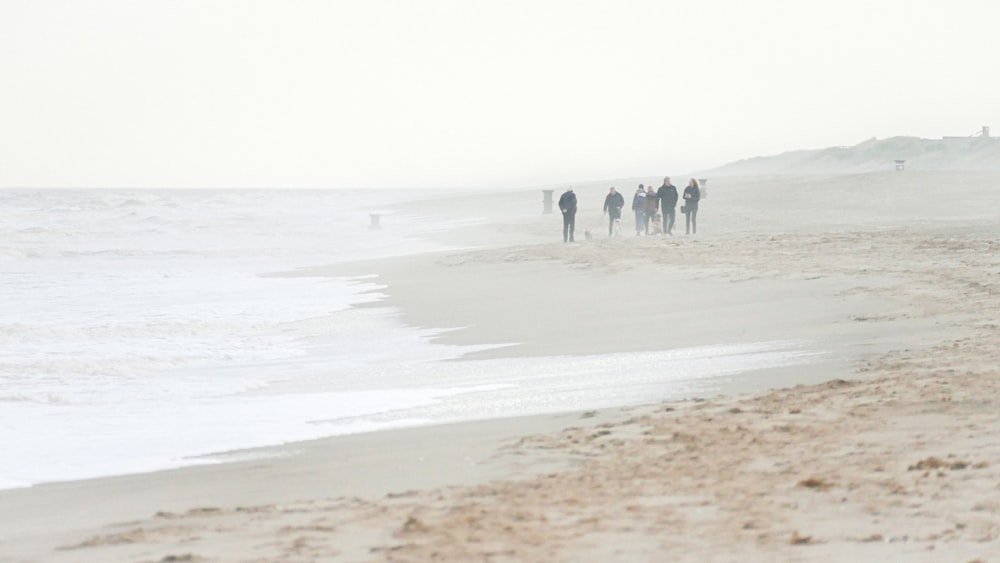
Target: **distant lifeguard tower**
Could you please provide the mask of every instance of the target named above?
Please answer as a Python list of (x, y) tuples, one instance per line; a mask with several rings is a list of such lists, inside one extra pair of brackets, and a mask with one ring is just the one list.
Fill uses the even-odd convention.
[(700, 189), (700, 197), (703, 199), (707, 198), (707, 189), (706, 187), (708, 182), (708, 178), (699, 178), (698, 181)]
[(905, 160), (903, 159), (897, 159), (893, 162), (895, 162), (895, 171), (897, 172), (901, 172), (905, 170)]
[(553, 196), (554, 190), (549, 189), (547, 190), (543, 190), (543, 214), (551, 214), (553, 205)]

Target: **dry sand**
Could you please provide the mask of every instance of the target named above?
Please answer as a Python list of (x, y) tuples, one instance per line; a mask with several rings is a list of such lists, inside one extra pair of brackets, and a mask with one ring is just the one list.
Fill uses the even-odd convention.
[[(436, 328), (469, 327), (440, 336), (449, 342), (522, 343), (485, 354), (525, 355), (594, 353), (779, 338), (806, 338), (833, 351), (831, 360), (797, 372), (774, 374), (765, 386), (776, 390), (576, 414), (469, 423), (323, 440), (280, 449), (286, 456), (126, 477), (50, 485), (0, 494), (0, 561), (809, 561), (870, 560), (941, 561), (1000, 561), (1000, 441), (994, 435), (1000, 421), (1000, 329), (1000, 176), (987, 174), (888, 174), (802, 178), (711, 179), (698, 237), (604, 239), (600, 207), (607, 184), (580, 186), (580, 231), (589, 227), (598, 238), (570, 246), (559, 242), (559, 217), (541, 216), (538, 192), (490, 194), (407, 204), (405, 212), (485, 215), (482, 225), (440, 235), (451, 243), (489, 246), (415, 258), (316, 270), (295, 275), (381, 274), (392, 304), (413, 324)], [(651, 297), (641, 307), (628, 299), (636, 294)]]

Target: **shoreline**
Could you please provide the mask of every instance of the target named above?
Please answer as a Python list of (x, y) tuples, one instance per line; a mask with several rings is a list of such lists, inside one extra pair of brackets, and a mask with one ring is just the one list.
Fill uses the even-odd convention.
[[(401, 309), (408, 326), (466, 329), (441, 333), (441, 342), (481, 344), (528, 331), (524, 346), (499, 350), (497, 357), (537, 357), (554, 350), (570, 355), (586, 350), (631, 352), (655, 347), (665, 314), (685, 321), (676, 343), (710, 337), (796, 334), (832, 344), (832, 364), (791, 369), (778, 390), (569, 414), (475, 422), (329, 438), (315, 442), (315, 459), (306, 454), (195, 467), (153, 474), (16, 490), (23, 504), (0, 503), (22, 527), (0, 534), (0, 561), (73, 561), (83, 557), (114, 561), (159, 561), (171, 556), (210, 561), (280, 560), (301, 561), (545, 560), (564, 561), (733, 559), (826, 561), (844, 558), (903, 558), (920, 561), (985, 560), (1000, 551), (1000, 500), (996, 495), (1000, 450), (992, 432), (1000, 423), (1000, 329), (992, 315), (1000, 306), (1000, 233), (971, 209), (976, 221), (966, 231), (943, 232), (937, 224), (906, 224), (902, 215), (883, 221), (885, 228), (824, 229), (807, 217), (789, 216), (781, 233), (745, 232), (742, 223), (679, 244), (666, 240), (592, 241), (575, 245), (521, 242), (383, 263), (380, 272), (390, 289), (388, 303)], [(620, 310), (618, 301), (593, 299), (623, 285), (637, 294), (664, 285), (681, 287), (682, 300)], [(514, 239), (554, 233), (550, 216), (529, 220)], [(554, 330), (567, 303), (586, 302), (572, 331)], [(515, 301), (531, 312), (530, 320), (506, 304), (512, 287), (538, 290)], [(514, 222), (492, 221), (472, 234), (453, 233), (446, 236), (489, 238), (489, 228), (507, 229)], [(51, 506), (69, 501), (80, 509), (50, 517)], [(341, 275), (339, 268), (318, 268), (293, 275)], [(430, 469), (412, 461), (433, 455), (441, 464)], [(622, 319), (617, 330), (607, 330), (611, 317)]]
[[(455, 397), (493, 394), (499, 391), (517, 394), (531, 391), (521, 382), (509, 382), (498, 390), (482, 388), (498, 385), (488, 380), (466, 381), (454, 375), (438, 386), (443, 392), (434, 405), (408, 406), (362, 415), (315, 419), (312, 423), (336, 425), (330, 434), (311, 438), (295, 439), (260, 445), (243, 446), (184, 456), (173, 465), (152, 469), (46, 481), (0, 488), (0, 498), (7, 491), (21, 491), (61, 484), (95, 482), (100, 480), (152, 475), (210, 465), (284, 457), (297, 450), (299, 445), (348, 437), (465, 424), (487, 424), (492, 421), (560, 417), (594, 410), (601, 411), (639, 407), (665, 400), (674, 401), (711, 398), (721, 395), (758, 393), (767, 388), (778, 388), (803, 382), (802, 369), (831, 371), (850, 378), (839, 366), (842, 362), (831, 359), (829, 352), (813, 350), (798, 342), (768, 341), (723, 343), (656, 351), (639, 351), (647, 356), (661, 354), (676, 364), (680, 356), (690, 356), (701, 362), (707, 362), (712, 373), (686, 376), (664, 381), (678, 386), (668, 393), (669, 398), (597, 399), (578, 407), (552, 406), (546, 409), (528, 408), (529, 412), (480, 412), (467, 418), (430, 419), (423, 416), (423, 410), (429, 407), (438, 411)], [(514, 360), (520, 365), (530, 357), (501, 353), (495, 357), (477, 358), (478, 352), (469, 352), (453, 358), (431, 362), (453, 363)], [(352, 419), (378, 420), (384, 427), (343, 431)], [(563, 359), (575, 371), (594, 361), (591, 357), (572, 354)], [(733, 367), (732, 362), (743, 356), (761, 358), (742, 367)], [(500, 400), (486, 397), (476, 403), (489, 405)], [(775, 354), (788, 355), (787, 359), (767, 357)], [(397, 389), (423, 391), (422, 386)], [(712, 364), (726, 359), (730, 361), (718, 366)], [(610, 357), (622, 357), (628, 355), (619, 353)], [(541, 358), (550, 361), (555, 358)]]
[[(278, 504), (302, 501), (313, 496), (318, 489), (333, 497), (374, 499), (405, 490), (440, 487), (459, 483), (474, 484), (509, 475), (513, 466), (489, 463), (499, 447), (512, 439), (537, 430), (557, 431), (572, 423), (598, 424), (608, 416), (604, 413), (581, 420), (581, 413), (563, 413), (429, 425), (335, 436), (268, 447), (222, 452), (200, 457), (219, 461), (144, 473), (49, 483), (0, 491), (0, 519), (6, 523), (0, 535), (0, 562), (49, 560), (48, 551), (70, 544), (89, 528), (93, 514), (115, 515), (102, 525), (113, 525), (153, 517), (160, 512), (184, 513), (194, 508), (246, 505), (247, 489), (255, 491), (253, 504)], [(228, 477), (239, 473), (241, 481), (227, 485)], [(462, 463), (455, 464), (455, 450), (462, 450)], [(59, 504), (60, 510), (53, 512), (47, 508)]]

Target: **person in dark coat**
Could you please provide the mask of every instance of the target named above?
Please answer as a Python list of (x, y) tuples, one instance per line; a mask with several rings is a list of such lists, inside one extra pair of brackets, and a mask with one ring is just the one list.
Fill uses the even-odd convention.
[(644, 224), (645, 234), (650, 235), (649, 229), (650, 223), (659, 210), (659, 205), (658, 198), (651, 185), (648, 185), (645, 197), (645, 205)]
[(700, 200), (700, 190), (699, 185), (696, 179), (691, 178), (688, 185), (684, 190), (683, 194), (684, 204), (684, 210), (686, 218), (686, 234), (696, 234), (697, 224), (697, 220), (698, 204)]
[(608, 215), (609, 219), (609, 237), (614, 236), (614, 226), (615, 220), (620, 220), (621, 216), (621, 211), (624, 206), (624, 199), (622, 195), (616, 191), (616, 187), (611, 187), (604, 203), (604, 213)]
[(558, 202), (558, 205), (562, 213), (563, 219), (563, 234), (564, 242), (574, 242), (575, 216), (577, 209), (577, 198), (571, 186), (561, 196)]
[(645, 213), (645, 193), (644, 186), (640, 183), (633, 198), (632, 209), (635, 213), (636, 225), (636, 236), (638, 236), (642, 233)]
[(675, 209), (679, 196), (676, 187), (670, 181), (670, 177), (665, 177), (662, 186), (656, 191), (660, 201), (664, 234), (672, 235), (672, 231), (675, 221)]

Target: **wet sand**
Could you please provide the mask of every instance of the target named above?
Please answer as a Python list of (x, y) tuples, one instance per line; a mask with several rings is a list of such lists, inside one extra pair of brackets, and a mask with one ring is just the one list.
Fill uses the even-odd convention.
[[(283, 455), (144, 475), (49, 485), (0, 493), (0, 561), (714, 561), (833, 560), (990, 561), (1000, 552), (1000, 442), (994, 436), (1000, 417), (1000, 189), (996, 174), (925, 174), (713, 180), (701, 211), (698, 237), (602, 239), (600, 207), (606, 185), (580, 186), (579, 226), (598, 236), (567, 246), (560, 241), (558, 217), (541, 215), (535, 192), (488, 194), (404, 205), (405, 212), (443, 211), (458, 216), (483, 211), (481, 224), (441, 235), (442, 240), (478, 247), (419, 257), (319, 269), (296, 275), (380, 274), (389, 300), (410, 324), (436, 328), (466, 327), (439, 336), (450, 343), (520, 343), (480, 354), (535, 356), (648, 350), (707, 342), (805, 338), (834, 351), (830, 361), (767, 379), (763, 389), (731, 389), (727, 395), (590, 412), (438, 426), (329, 439), (276, 449)], [(956, 187), (945, 213), (938, 211), (943, 180)]]

